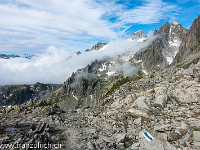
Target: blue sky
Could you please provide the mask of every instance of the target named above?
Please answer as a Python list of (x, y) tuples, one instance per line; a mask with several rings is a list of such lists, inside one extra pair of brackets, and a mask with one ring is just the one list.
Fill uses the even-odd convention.
[(167, 21), (171, 23), (174, 19), (182, 24), (184, 28), (189, 28), (195, 18), (197, 18), (200, 13), (200, 0), (122, 0), (54, 0), (0, 0), (0, 53), (14, 53), (20, 54), (29, 53), (33, 54), (38, 53), (43, 53), (45, 49), (52, 45), (59, 48), (63, 48), (69, 51), (83, 51), (99, 41), (103, 42), (107, 42), (125, 37), (130, 34), (139, 30), (143, 30), (147, 33), (161, 26)]

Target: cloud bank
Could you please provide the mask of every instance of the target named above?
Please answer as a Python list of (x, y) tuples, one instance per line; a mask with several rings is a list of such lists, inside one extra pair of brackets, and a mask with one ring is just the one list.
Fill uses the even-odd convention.
[[(71, 74), (79, 69), (84, 67), (91, 63), (92, 61), (104, 59), (102, 58), (107, 57), (117, 57), (121, 55), (125, 54), (129, 52), (134, 53), (145, 47), (149, 45), (155, 37), (150, 36), (146, 42), (139, 43), (137, 39), (133, 40), (127, 39), (122, 39), (110, 42), (103, 51), (99, 50), (97, 51), (85, 52), (80, 55), (74, 54), (76, 53), (69, 52), (63, 49), (59, 49), (53, 46), (52, 46), (47, 49), (45, 54), (41, 54), (34, 57), (30, 59), (22, 58), (0, 59), (0, 85), (11, 84), (33, 84), (37, 82), (48, 83), (58, 83), (62, 84), (67, 78), (71, 76)], [(125, 68), (128, 64), (125, 64)]]
[(140, 69), (133, 64), (134, 63), (128, 62), (123, 62), (125, 63), (115, 65), (113, 68), (114, 71), (121, 73), (125, 76), (128, 77), (132, 77), (134, 75), (138, 75), (139, 70)]

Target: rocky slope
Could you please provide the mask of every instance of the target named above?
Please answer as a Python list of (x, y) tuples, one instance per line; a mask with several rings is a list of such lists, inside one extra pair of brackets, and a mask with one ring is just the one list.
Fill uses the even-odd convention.
[[(160, 35), (147, 49), (144, 49), (132, 59), (122, 59), (114, 60), (110, 58), (100, 61), (96, 61), (82, 69), (76, 72), (65, 82), (61, 88), (54, 92), (48, 97), (44, 97), (38, 101), (32, 102), (29, 101), (24, 104), (1, 108), (0, 133), (0, 143), (1, 149), (10, 149), (5, 147), (5, 143), (14, 145), (26, 143), (30, 145), (39, 143), (43, 144), (48, 143), (57, 144), (48, 149), (54, 149), (59, 146), (64, 150), (81, 150), (86, 149), (91, 150), (95, 149), (136, 150), (158, 150), (192, 150), (200, 149), (200, 65), (200, 61), (194, 57), (190, 57), (190, 62), (187, 67), (183, 67), (179, 64), (171, 65), (166, 68), (162, 68), (167, 65), (167, 58), (164, 54), (164, 49), (171, 46), (174, 55), (177, 40), (181, 40), (181, 38), (185, 32), (181, 25), (175, 21), (170, 25), (168, 22), (153, 34)], [(126, 61), (133, 64), (136, 58), (146, 67), (152, 68), (155, 65), (162, 65), (158, 70), (150, 72), (147, 74), (140, 72), (130, 77), (126, 77), (119, 73), (115, 72), (111, 72), (111, 66), (117, 62)], [(190, 40), (192, 35), (198, 40), (198, 34), (194, 34), (191, 28), (199, 29), (199, 25), (195, 20), (185, 37)], [(132, 36), (145, 36), (141, 31)], [(192, 47), (193, 42), (189, 42), (188, 47)], [(196, 44), (195, 49), (198, 49), (198, 44)]]
[(1, 134), (0, 143), (35, 143), (39, 142), (44, 143), (50, 142), (55, 144), (59, 142), (62, 146), (62, 149), (109, 149), (125, 149), (129, 150), (138, 149), (164, 149), (168, 150), (175, 149), (200, 149), (200, 120), (199, 116), (200, 112), (200, 75), (200, 62), (192, 66), (187, 69), (176, 68), (174, 67), (166, 69), (162, 71), (124, 84), (118, 88), (108, 97), (99, 101), (98, 105), (91, 108), (87, 107), (64, 113), (57, 105), (51, 106), (44, 103), (37, 103), (33, 104), (29, 103), (24, 104), (19, 107), (6, 108), (4, 115), (1, 116)]

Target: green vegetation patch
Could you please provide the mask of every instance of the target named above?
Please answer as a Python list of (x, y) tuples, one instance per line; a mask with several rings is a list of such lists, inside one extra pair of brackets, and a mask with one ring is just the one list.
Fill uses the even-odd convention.
[(129, 77), (123, 78), (120, 80), (119, 80), (115, 83), (113, 85), (109, 90), (106, 90), (108, 91), (104, 93), (106, 94), (103, 94), (100, 98), (100, 99), (104, 99), (115, 92), (118, 88), (121, 88), (119, 87), (129, 82), (138, 80), (142, 78), (141, 76), (137, 76), (135, 77)]

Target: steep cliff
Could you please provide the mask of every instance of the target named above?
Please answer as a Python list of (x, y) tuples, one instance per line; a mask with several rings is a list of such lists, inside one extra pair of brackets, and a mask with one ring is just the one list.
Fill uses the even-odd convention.
[(180, 62), (185, 63), (182, 61), (189, 61), (187, 62), (194, 60), (194, 59), (198, 59), (200, 56), (199, 51), (200, 53), (200, 14), (197, 19), (195, 19), (188, 32), (184, 37), (180, 46), (179, 51), (176, 56), (173, 62), (173, 64), (182, 63)]

